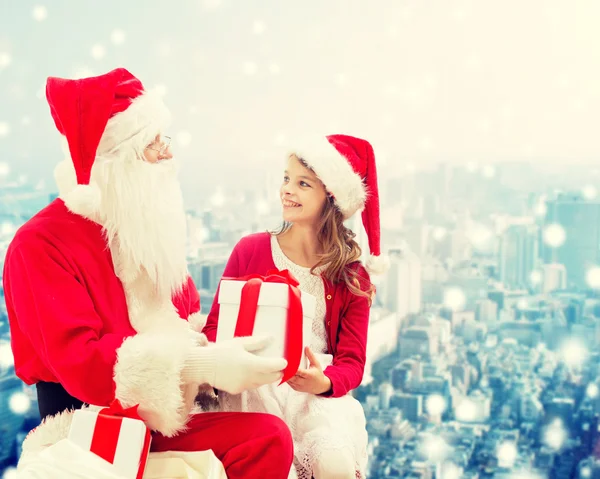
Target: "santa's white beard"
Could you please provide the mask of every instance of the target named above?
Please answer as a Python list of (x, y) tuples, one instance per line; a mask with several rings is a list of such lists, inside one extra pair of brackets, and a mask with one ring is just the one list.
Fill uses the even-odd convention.
[(101, 211), (99, 221), (104, 227), (112, 254), (116, 273), (127, 288), (145, 277), (150, 283), (157, 298), (168, 299), (182, 287), (188, 276), (186, 257), (186, 220), (180, 184), (177, 179), (177, 166), (173, 159), (152, 164), (135, 157), (95, 161), (91, 180), (98, 185), (101, 191)]

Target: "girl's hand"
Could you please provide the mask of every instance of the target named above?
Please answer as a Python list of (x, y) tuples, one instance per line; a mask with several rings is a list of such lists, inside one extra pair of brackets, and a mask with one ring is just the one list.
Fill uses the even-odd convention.
[(331, 382), (329, 378), (324, 375), (321, 365), (310, 348), (306, 346), (305, 353), (309, 361), (309, 369), (299, 369), (294, 377), (287, 382), (293, 389), (299, 392), (303, 392), (318, 395), (327, 392), (331, 389)]

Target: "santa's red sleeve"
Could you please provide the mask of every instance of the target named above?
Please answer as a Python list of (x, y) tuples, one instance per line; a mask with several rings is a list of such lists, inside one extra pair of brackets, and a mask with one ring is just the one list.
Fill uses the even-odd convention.
[[(181, 373), (191, 342), (188, 337), (163, 331), (131, 335), (103, 333), (103, 324), (95, 309), (85, 285), (78, 281), (71, 262), (64, 253), (48, 242), (34, 240), (11, 245), (6, 259), (4, 280), (10, 295), (9, 299), (19, 328), (26, 336), (42, 362), (57, 378), (69, 394), (87, 403), (102, 406), (108, 405), (116, 396), (125, 406), (139, 405), (139, 412), (150, 428), (169, 436), (175, 434), (184, 427), (193, 404), (181, 385)], [(16, 349), (15, 357), (21, 352)]]

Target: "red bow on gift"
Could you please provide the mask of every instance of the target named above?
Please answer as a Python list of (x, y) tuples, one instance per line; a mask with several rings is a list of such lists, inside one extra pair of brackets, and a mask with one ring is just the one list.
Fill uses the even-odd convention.
[[(128, 418), (143, 421), (137, 410), (139, 405), (127, 408), (124, 408), (118, 399), (114, 399), (109, 407), (101, 409), (98, 413), (91, 444), (90, 451), (112, 464), (114, 463), (117, 446), (123, 418)], [(144, 453), (140, 459), (140, 464), (138, 478), (142, 478), (150, 446), (151, 436), (150, 431), (147, 429), (143, 449)]]
[(288, 299), (287, 322), (284, 352), (284, 356), (287, 361), (287, 366), (284, 370), (280, 385), (292, 378), (296, 373), (299, 367), (302, 355), (303, 315), (300, 291), (298, 288), (299, 282), (288, 270), (269, 270), (266, 276), (256, 275), (249, 275), (238, 278), (222, 278), (229, 280), (245, 281), (246, 283), (242, 289), (240, 307), (235, 330), (234, 337), (251, 336), (253, 332), (258, 304), (258, 300), (262, 283), (282, 283), (288, 285)]

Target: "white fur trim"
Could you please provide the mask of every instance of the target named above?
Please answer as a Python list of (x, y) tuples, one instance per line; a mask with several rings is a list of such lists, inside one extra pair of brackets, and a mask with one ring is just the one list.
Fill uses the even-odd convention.
[[(54, 170), (54, 178), (61, 196), (73, 190), (77, 185), (77, 180), (74, 166), (69, 156), (68, 158), (57, 164)], [(68, 148), (67, 150), (67, 156), (68, 154)]]
[(207, 320), (207, 315), (200, 312), (191, 314), (188, 318), (188, 321), (193, 330), (199, 333), (201, 333), (206, 324)]
[(70, 191), (61, 196), (68, 209), (72, 212), (92, 220), (96, 219), (101, 207), (101, 195), (100, 190), (97, 185), (92, 183), (88, 185), (77, 185)]
[(171, 120), (171, 115), (158, 92), (146, 91), (133, 100), (127, 109), (113, 116), (108, 122), (97, 150), (97, 156), (110, 155), (117, 151), (132, 147), (139, 155), (143, 154), (143, 150), (157, 134), (161, 133)]
[(182, 385), (181, 380), (181, 372), (190, 349), (194, 344), (190, 334), (168, 334), (164, 332), (138, 334), (125, 340), (117, 352), (118, 359), (114, 369), (114, 378), (116, 386), (116, 396), (126, 408), (139, 404), (139, 412), (150, 428), (170, 437), (184, 430), (198, 390), (198, 385)]
[(18, 463), (26, 462), (29, 458), (50, 445), (54, 444), (68, 436), (73, 416), (73, 411), (65, 411), (54, 416), (46, 418), (34, 429), (27, 435), (22, 445), (22, 453)]
[(366, 188), (360, 176), (355, 172), (346, 158), (336, 150), (334, 146), (324, 137), (320, 142), (305, 149), (294, 151), (294, 154), (304, 160), (314, 171), (325, 186), (327, 191), (334, 196), (335, 202), (346, 220), (364, 207), (367, 196)]
[(388, 271), (390, 265), (389, 258), (386, 256), (381, 255), (379, 256), (369, 255), (365, 267), (368, 273), (374, 275), (381, 275)]

